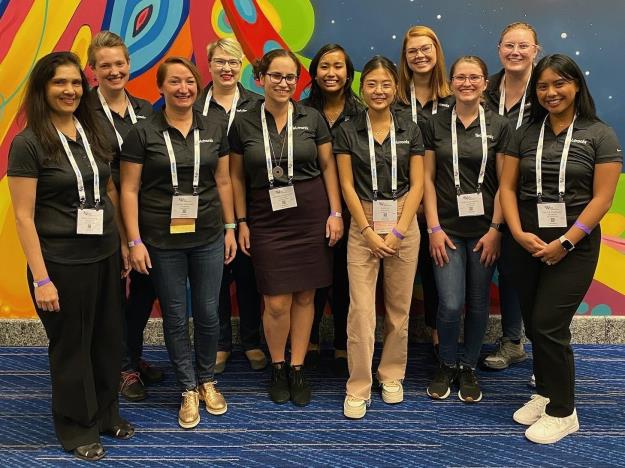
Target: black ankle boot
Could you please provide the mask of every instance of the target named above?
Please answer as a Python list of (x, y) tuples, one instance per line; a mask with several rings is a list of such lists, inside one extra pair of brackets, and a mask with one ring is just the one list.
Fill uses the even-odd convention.
[(311, 387), (305, 376), (303, 366), (292, 366), (290, 372), (289, 380), (290, 388), (290, 395), (292, 403), (297, 406), (304, 406), (308, 405), (311, 399)]
[(286, 403), (290, 398), (289, 384), (288, 377), (287, 366), (284, 361), (277, 363), (272, 363), (272, 371), (271, 380), (269, 386), (269, 394), (272, 401), (278, 404)]

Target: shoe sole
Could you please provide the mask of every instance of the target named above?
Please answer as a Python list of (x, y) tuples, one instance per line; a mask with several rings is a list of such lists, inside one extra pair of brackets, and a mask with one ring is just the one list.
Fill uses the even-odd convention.
[(458, 398), (465, 403), (467, 403), (471, 404), (480, 402), (482, 399), (483, 395), (481, 392), (477, 399), (473, 399), (472, 397), (463, 398), (460, 391), (458, 391)]
[(346, 409), (344, 405), (344, 409), (343, 413), (346, 418), (351, 419), (363, 419), (366, 414), (366, 407), (362, 410), (358, 410), (350, 408), (351, 409)]
[(227, 412), (228, 408), (227, 403), (226, 405), (223, 409), (219, 410), (210, 409), (207, 407), (206, 406), (206, 410), (209, 414), (217, 416), (225, 414)]
[(403, 393), (402, 391), (399, 395), (384, 393), (384, 391), (382, 394), (382, 398), (385, 403), (390, 404), (397, 404), (403, 402)]
[(121, 395), (124, 399), (125, 400), (129, 402), (137, 402), (142, 401), (146, 399), (148, 395), (146, 394), (142, 396), (138, 397), (129, 397), (121, 393)]
[(532, 420), (528, 419), (523, 419), (515, 415), (517, 413), (513, 414), (513, 420), (519, 424), (526, 426), (530, 426), (536, 422), (540, 419), (540, 416), (539, 416)]
[(442, 400), (448, 398), (451, 392), (450, 388), (448, 388), (446, 393), (444, 395), (440, 395), (436, 393), (430, 393), (429, 389), (426, 389), (426, 391), (427, 395), (433, 399)]
[(285, 404), (290, 401), (290, 396), (286, 397), (286, 399), (277, 400), (273, 398), (270, 395), (270, 400), (274, 403), (280, 405)]
[(527, 429), (525, 434), (526, 438), (531, 441), (538, 444), (552, 444), (557, 442), (563, 438), (569, 435), (578, 431), (579, 429), (579, 422), (576, 425), (570, 428), (564, 433), (557, 436), (546, 439), (539, 440), (531, 438), (527, 433)]
[(193, 421), (190, 423), (185, 423), (179, 419), (178, 418), (178, 423), (181, 428), (186, 429), (190, 429), (194, 428), (199, 424), (200, 420), (200, 416), (198, 415), (197, 419)]
[(503, 364), (493, 363), (488, 363), (485, 359), (483, 362), (483, 366), (489, 369), (494, 370), (502, 370), (507, 369), (510, 365), (519, 363), (524, 361), (528, 359), (528, 358), (527, 354), (525, 357), (512, 359), (508, 364), (502, 363)]
[(307, 406), (310, 402), (310, 400), (306, 402), (300, 403), (301, 402), (296, 402), (292, 400), (291, 399), (292, 404), (298, 407), (303, 407)]

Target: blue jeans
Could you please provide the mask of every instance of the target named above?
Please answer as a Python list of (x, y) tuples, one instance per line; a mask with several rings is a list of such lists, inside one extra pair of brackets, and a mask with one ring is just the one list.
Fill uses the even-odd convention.
[(499, 286), (502, 335), (511, 340), (521, 340), (523, 335), (523, 328), (521, 307), (517, 291), (512, 278), (512, 270), (513, 266), (511, 256), (511, 249), (515, 241), (510, 232), (506, 228), (502, 234), (501, 251), (501, 255), (497, 265), (499, 273)]
[[(161, 249), (147, 245), (153, 266), (151, 273), (160, 303), (163, 317), (163, 328), (166, 347), (179, 384), (185, 390), (194, 389), (201, 383), (213, 381), (219, 331), (218, 300), (223, 269), (224, 251), (224, 240), (221, 236), (217, 241), (198, 247), (178, 249)], [(194, 369), (189, 335), (187, 307), (187, 277), (190, 283), (192, 312), (194, 323), (194, 342), (197, 377)]]
[[(479, 238), (466, 238), (449, 236), (457, 250), (446, 248), (449, 262), (442, 267), (434, 266), (434, 272), (439, 298), (437, 321), (437, 327), (440, 343), (440, 361), (449, 366), (463, 365), (475, 369), (477, 364), (489, 316), (489, 292), (494, 266), (486, 267), (480, 263), (480, 252), (472, 252)], [(466, 308), (464, 328), (464, 348), (458, 358), (458, 341), (460, 333), (460, 321), (466, 299)]]

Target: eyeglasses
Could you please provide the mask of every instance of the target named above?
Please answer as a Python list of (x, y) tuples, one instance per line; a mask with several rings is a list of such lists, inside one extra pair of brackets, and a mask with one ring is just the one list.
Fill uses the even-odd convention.
[(224, 60), (226, 59), (215, 58), (217, 59), (211, 59), (211, 61), (216, 67), (220, 68), (224, 68), (227, 63), (231, 69), (236, 69), (241, 67), (241, 61), (236, 59)]
[(289, 85), (293, 85), (297, 83), (299, 77), (295, 74), (291, 74), (283, 75), (280, 73), (267, 73), (266, 76), (268, 76), (271, 82), (275, 84), (280, 84), (283, 80)]
[(502, 43), (499, 45), (500, 49), (504, 50), (506, 52), (513, 52), (517, 47), (520, 52), (525, 52), (529, 51), (529, 49), (536, 46), (535, 44), (525, 43), (519, 43), (505, 42), (507, 43)]
[(364, 84), (364, 88), (370, 92), (375, 92), (379, 90), (379, 89), (384, 93), (388, 93), (392, 91), (396, 88), (395, 87), (392, 83), (380, 83), (372, 81), (370, 82), (365, 82)]
[(433, 44), (429, 44), (416, 48), (411, 48), (406, 50), (406, 55), (409, 56), (416, 56), (420, 52), (424, 55), (429, 55), (432, 53), (433, 49)]
[(458, 75), (452, 77), (452, 81), (456, 84), (458, 85), (462, 84), (467, 80), (472, 84), (476, 84), (480, 82), (484, 77), (483, 75)]

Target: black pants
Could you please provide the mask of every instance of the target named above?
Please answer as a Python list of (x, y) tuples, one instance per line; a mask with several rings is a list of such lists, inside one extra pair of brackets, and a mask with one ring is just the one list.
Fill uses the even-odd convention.
[(124, 315), (124, 330), (122, 344), (122, 371), (138, 370), (138, 366), (143, 350), (143, 333), (151, 313), (156, 296), (156, 293), (150, 276), (142, 274), (132, 269), (129, 275), (130, 282), (128, 295), (126, 298), (126, 279), (121, 280)]
[[(574, 357), (570, 344), (571, 338), (570, 327), (571, 321), (591, 284), (597, 263), (600, 246), (600, 228), (598, 225), (590, 235), (579, 242), (576, 248), (555, 265), (549, 266), (534, 257), (515, 242), (511, 250), (511, 259), (514, 270), (513, 274), (519, 295), (526, 335), (531, 340), (533, 347), (533, 366), (538, 394), (551, 399), (546, 409), (547, 414), (556, 417), (565, 417), (571, 415), (574, 409), (575, 374)], [(564, 230), (544, 229), (539, 234), (544, 241), (549, 242), (563, 234)]]
[[(314, 302), (315, 306), (315, 315), (310, 338), (310, 342), (314, 344), (319, 344), (319, 328), (325, 307), (329, 298), (332, 311), (334, 324), (334, 350), (347, 350), (347, 318), (349, 307), (349, 284), (347, 268), (347, 234), (334, 246), (333, 271), (333, 281), (330, 293), (330, 287), (316, 289)], [(349, 221), (346, 221), (345, 233), (349, 231)]]
[(438, 293), (434, 276), (434, 267), (429, 250), (429, 235), (427, 232), (427, 225), (420, 222), (419, 227), (421, 236), (418, 263), (418, 273), (421, 278), (423, 293), (425, 324), (429, 327), (436, 330), (438, 303)]
[(242, 349), (246, 351), (260, 347), (261, 301), (257, 289), (253, 266), (250, 257), (238, 251), (233, 263), (225, 265), (221, 285), (219, 303), (220, 334), (218, 345), (218, 351), (232, 351), (232, 343), (231, 310), (230, 285), (234, 280), (236, 286), (237, 301), (239, 308), (239, 330)]
[[(57, 437), (65, 450), (71, 450), (82, 445), (98, 442), (100, 433), (121, 422), (118, 405), (118, 391), (120, 368), (122, 327), (119, 253), (98, 262), (87, 264), (71, 265), (46, 262), (48, 273), (58, 291), (60, 306), (60, 312), (49, 312), (37, 310), (49, 340), (49, 360), (52, 389), (52, 406), (54, 425)], [(34, 290), (32, 284), (32, 276), (29, 270), (27, 275), (31, 294), (34, 303)]]

